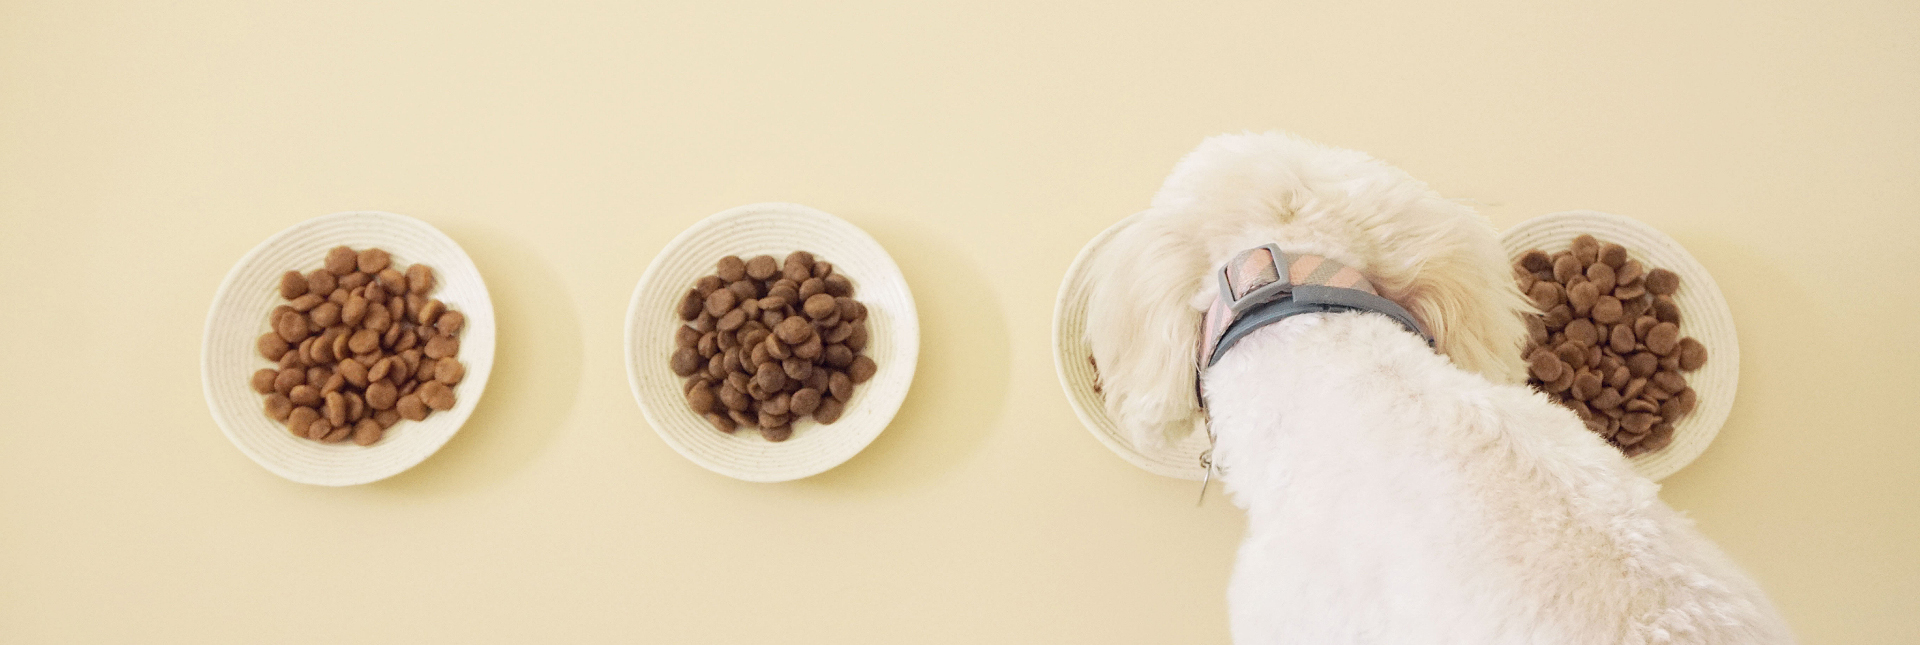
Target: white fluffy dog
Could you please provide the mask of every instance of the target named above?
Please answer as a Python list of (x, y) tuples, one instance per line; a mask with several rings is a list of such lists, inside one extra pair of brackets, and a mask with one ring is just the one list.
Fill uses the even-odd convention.
[[(1789, 643), (1793, 638), (1760, 589), (1684, 519), (1656, 497), (1657, 485), (1634, 473), (1623, 456), (1585, 428), (1578, 417), (1522, 384), (1523, 311), (1529, 311), (1491, 228), (1468, 207), (1443, 199), (1411, 176), (1357, 152), (1334, 149), (1279, 133), (1211, 138), (1177, 165), (1144, 218), (1115, 236), (1098, 263), (1087, 328), (1110, 412), (1139, 444), (1153, 446), (1210, 424), (1219, 477), (1250, 523), (1228, 590), (1232, 630), (1236, 643), (1628, 643)], [(1383, 296), (1407, 309), (1436, 340), (1434, 347), (1384, 315), (1359, 312), (1303, 314), (1254, 330), (1204, 372), (1205, 413), (1195, 395), (1196, 344), (1201, 313), (1215, 298), (1217, 272), (1234, 254), (1270, 242), (1286, 252), (1320, 255), (1359, 270)]]

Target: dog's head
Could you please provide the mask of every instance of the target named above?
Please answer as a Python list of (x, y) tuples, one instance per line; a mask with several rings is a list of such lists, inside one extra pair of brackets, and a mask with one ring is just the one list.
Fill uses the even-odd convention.
[(1222, 135), (1207, 140), (1175, 166), (1145, 215), (1113, 237), (1092, 268), (1098, 279), (1092, 291), (1087, 327), (1109, 412), (1140, 446), (1156, 446), (1189, 433), (1198, 420), (1194, 355), (1200, 314), (1214, 296), (1213, 272), (1235, 253), (1268, 242), (1288, 251), (1320, 254), (1361, 270), (1383, 295), (1409, 310), (1436, 338), (1438, 350), (1459, 367), (1498, 382), (1515, 382), (1525, 375), (1517, 350), (1526, 334), (1521, 313), (1531, 306), (1519, 292), (1490, 224), (1466, 206), (1442, 198), (1423, 183), (1362, 153), (1326, 147), (1284, 133)]

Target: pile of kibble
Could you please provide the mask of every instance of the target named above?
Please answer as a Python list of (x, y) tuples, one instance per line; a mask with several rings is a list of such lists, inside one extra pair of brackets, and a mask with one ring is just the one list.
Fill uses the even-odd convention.
[(265, 412), (300, 438), (330, 443), (348, 440), (363, 446), (378, 442), (389, 428), (402, 419), (421, 421), (434, 411), (451, 409), (455, 401), (452, 388), (464, 378), (465, 368), (456, 358), (465, 316), (428, 295), (436, 287), (433, 271), (423, 263), (402, 269), (392, 264), (389, 252), (376, 248), (357, 251), (342, 245), (327, 252), (323, 267), (309, 272), (288, 271), (282, 276), (279, 294), (289, 302), (273, 309), (268, 318), (273, 330), (257, 338), (258, 353), (278, 366), (256, 371), (250, 385), (266, 397)]
[(775, 443), (790, 438), (795, 421), (807, 416), (827, 425), (839, 419), (856, 386), (873, 377), (878, 365), (862, 353), (869, 343), (865, 306), (853, 298), (854, 287), (847, 277), (835, 273), (832, 263), (815, 259), (811, 253), (797, 250), (780, 261), (767, 254), (744, 260), (731, 254), (717, 261), (716, 273), (699, 278), (680, 303), (677, 314), (686, 323), (676, 333), (677, 346), (669, 362), (674, 373), (687, 379), (685, 390), (688, 405), (721, 432), (732, 433), (740, 426), (757, 427), (762, 437)]
[(1528, 317), (1530, 336), (1525, 352), (1532, 384), (1578, 414), (1588, 428), (1631, 457), (1661, 449), (1671, 441), (1675, 423), (1695, 408), (1697, 396), (1682, 374), (1696, 370), (1707, 361), (1707, 350), (1698, 340), (1678, 335), (1681, 313), (1672, 296), (1680, 287), (1678, 275), (1663, 268), (1647, 269), (1618, 244), (1602, 243), (1591, 235), (1581, 235), (1566, 250), (1551, 254), (1537, 249), (1527, 252), (1514, 264), (1519, 287), (1544, 314)]

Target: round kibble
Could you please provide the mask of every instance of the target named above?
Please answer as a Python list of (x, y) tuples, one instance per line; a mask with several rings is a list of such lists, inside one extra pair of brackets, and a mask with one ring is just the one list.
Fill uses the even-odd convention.
[(1663, 268), (1656, 268), (1647, 272), (1645, 279), (1645, 286), (1648, 292), (1658, 296), (1670, 295), (1676, 292), (1679, 286), (1679, 276), (1673, 272)]
[(1679, 365), (1681, 370), (1689, 372), (1699, 369), (1707, 360), (1707, 350), (1703, 344), (1694, 338), (1689, 337), (1679, 340), (1678, 352), (1680, 357)]
[(866, 383), (877, 371), (877, 364), (869, 357), (862, 355), (853, 358), (848, 368), (848, 374), (854, 384)]
[(770, 442), (784, 442), (792, 436), (793, 431), (790, 425), (782, 425), (774, 427), (761, 427), (760, 432), (763, 438)]
[(402, 418), (414, 421), (424, 420), (428, 415), (430, 410), (419, 394), (416, 392), (400, 397), (393, 408), (399, 412)]
[(1676, 350), (1680, 339), (1677, 324), (1662, 322), (1649, 329), (1645, 342), (1648, 350), (1659, 356), (1668, 356)]
[(324, 259), (324, 266), (326, 271), (336, 276), (343, 276), (353, 272), (357, 266), (358, 254), (348, 246), (338, 246), (329, 250)]
[(746, 276), (755, 280), (766, 280), (778, 274), (781, 268), (779, 262), (769, 255), (759, 255), (745, 262), (745, 272)]
[(1597, 322), (1611, 324), (1619, 322), (1624, 315), (1624, 308), (1619, 300), (1611, 296), (1600, 296), (1595, 302), (1592, 312), (1592, 319)]
[(813, 418), (818, 422), (824, 424), (832, 424), (839, 419), (844, 410), (844, 403), (838, 400), (828, 398), (822, 400), (812, 414)]
[(277, 392), (271, 392), (266, 395), (264, 410), (269, 417), (277, 421), (287, 421), (294, 407), (289, 398)]
[(283, 299), (291, 300), (306, 294), (309, 289), (306, 279), (300, 272), (290, 270), (283, 274), (280, 283), (279, 292)]
[(451, 310), (444, 310), (436, 319), (433, 324), (440, 334), (450, 336), (458, 334), (464, 327), (466, 317), (462, 312)]
[(432, 269), (424, 264), (414, 264), (405, 271), (408, 286), (406, 292), (410, 296), (423, 296), (431, 291), (435, 285), (435, 279)]
[(804, 304), (804, 310), (808, 317), (815, 320), (823, 319), (838, 310), (833, 296), (824, 293), (820, 293), (807, 298)]
[(717, 275), (723, 280), (729, 283), (746, 278), (746, 262), (737, 256), (730, 255), (722, 258), (716, 263)]
[(1596, 262), (1587, 268), (1585, 275), (1588, 281), (1594, 285), (1597, 293), (1612, 293), (1615, 286), (1615, 274), (1613, 268), (1602, 262)]
[(390, 255), (387, 251), (377, 248), (370, 248), (361, 251), (357, 257), (357, 267), (360, 272), (370, 274), (376, 274), (387, 268), (390, 262)]
[(324, 298), (330, 296), (338, 287), (338, 278), (332, 273), (325, 269), (316, 269), (306, 274), (309, 295), (315, 295)]
[(798, 316), (789, 316), (774, 327), (774, 335), (783, 343), (790, 345), (802, 343), (814, 334), (813, 328), (802, 318)]

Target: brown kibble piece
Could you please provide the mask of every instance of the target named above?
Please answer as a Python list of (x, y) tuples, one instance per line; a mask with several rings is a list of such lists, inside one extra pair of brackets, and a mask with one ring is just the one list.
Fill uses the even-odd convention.
[(1652, 305), (1652, 310), (1656, 319), (1662, 322), (1678, 324), (1682, 318), (1676, 303), (1666, 298), (1657, 298)]
[(1553, 351), (1543, 348), (1537, 348), (1528, 358), (1530, 372), (1534, 378), (1542, 382), (1551, 382), (1559, 378), (1562, 364)]
[[(814, 334), (812, 326), (799, 316), (789, 316), (774, 327), (774, 336), (787, 345), (791, 346), (805, 341)], [(769, 347), (771, 352), (773, 347)]]
[(464, 326), (465, 320), (465, 315), (459, 311), (447, 310), (438, 316), (434, 323), (440, 334), (450, 336), (458, 334)]
[(306, 294), (310, 289), (304, 276), (299, 272), (290, 270), (283, 274), (280, 282), (279, 293), (283, 299), (292, 300)]
[(464, 365), (455, 358), (447, 357), (438, 360), (435, 365), (434, 376), (435, 381), (449, 386), (456, 385), (463, 380), (465, 371)]
[(1530, 272), (1551, 271), (1553, 264), (1551, 257), (1543, 251), (1535, 249), (1524, 254), (1517, 263), (1524, 270)]
[(304, 316), (292, 315), (283, 316), (275, 325), (275, 331), (285, 343), (292, 344), (299, 343), (309, 337), (309, 325)]
[(1594, 284), (1590, 282), (1581, 282), (1566, 290), (1566, 298), (1574, 314), (1578, 316), (1588, 315), (1600, 294)]
[(715, 399), (711, 388), (704, 384), (699, 384), (687, 391), (686, 396), (690, 408), (697, 413), (705, 414), (714, 410)]
[(1671, 295), (1676, 292), (1679, 286), (1679, 276), (1673, 272), (1663, 268), (1656, 268), (1649, 271), (1645, 278), (1645, 286), (1647, 291), (1657, 296)]
[(1675, 394), (1687, 388), (1684, 378), (1675, 372), (1663, 370), (1654, 374), (1651, 380), (1652, 384), (1669, 394)]
[(336, 366), (337, 373), (344, 378), (345, 382), (357, 388), (365, 388), (368, 384), (368, 369), (357, 360), (352, 358), (348, 358), (340, 361)]
[(286, 339), (280, 335), (278, 331), (266, 333), (259, 337), (255, 347), (264, 359), (275, 361), (279, 360), (288, 350), (290, 346)]
[(676, 375), (684, 377), (690, 376), (702, 366), (701, 352), (693, 348), (682, 347), (674, 352), (670, 361), (670, 367)]
[(1583, 318), (1571, 321), (1565, 328), (1563, 332), (1568, 340), (1583, 345), (1592, 345), (1600, 340), (1598, 332), (1591, 321)]
[(1593, 320), (1600, 323), (1613, 324), (1619, 322), (1625, 313), (1620, 301), (1611, 296), (1602, 296), (1597, 299), (1592, 312)]
[(455, 403), (455, 399), (452, 389), (446, 385), (437, 381), (428, 381), (421, 384), (415, 394), (430, 408), (434, 410), (443, 411), (451, 409)]
[(454, 336), (438, 335), (427, 341), (424, 351), (425, 357), (437, 359), (453, 356), (458, 353), (459, 341)]
[(409, 297), (418, 296), (423, 297), (431, 291), (435, 285), (435, 278), (432, 270), (428, 265), (416, 263), (405, 271), (408, 285), (406, 293)]
[(303, 436), (309, 440), (318, 441), (324, 441), (334, 429), (333, 425), (323, 416), (310, 422), (306, 427)]
[(717, 318), (721, 317), (734, 308), (738, 299), (737, 295), (730, 289), (721, 289), (706, 295), (704, 313)]
[(1625, 354), (1633, 351), (1636, 341), (1632, 330), (1629, 326), (1622, 324), (1613, 326), (1610, 334), (1609, 347), (1614, 353)]
[(1614, 243), (1607, 243), (1601, 246), (1598, 262), (1615, 269), (1622, 267), (1627, 261), (1628, 255), (1624, 246)]
[(397, 410), (389, 409), (375, 411), (370, 417), (382, 426), (383, 430), (390, 428), (395, 424), (399, 422), (402, 418)]
[(308, 429), (313, 422), (320, 419), (320, 413), (313, 407), (299, 406), (292, 409), (286, 421), (288, 428), (293, 434), (304, 438)]
[(825, 284), (823, 280), (819, 278), (808, 278), (800, 284), (797, 292), (800, 299), (804, 300), (818, 294), (825, 293)]
[(853, 288), (849, 279), (843, 275), (835, 274), (831, 274), (822, 278), (824, 283), (825, 293), (832, 296), (839, 297), (843, 297), (850, 296), (853, 292)]
[(332, 425), (339, 426), (347, 423), (347, 408), (345, 398), (338, 392), (330, 392), (324, 395), (322, 411), (323, 415)]
[(769, 255), (759, 255), (745, 262), (745, 273), (747, 277), (756, 280), (768, 280), (780, 272), (780, 263)]
[(390, 262), (390, 255), (387, 251), (377, 248), (370, 248), (360, 252), (357, 256), (356, 266), (360, 272), (368, 274), (376, 274), (388, 267)]
[(416, 421), (424, 420), (430, 412), (426, 404), (417, 392), (399, 398), (394, 407), (404, 419)]
[(745, 261), (738, 256), (727, 255), (716, 262), (717, 275), (724, 281), (730, 283), (744, 279), (747, 274)]
[(351, 438), (354, 443), (361, 446), (369, 446), (379, 441), (384, 436), (384, 429), (376, 420), (369, 418), (359, 420), (354, 424)]
[(864, 355), (854, 357), (848, 368), (848, 374), (854, 384), (864, 383), (877, 373), (877, 365), (873, 359)]
[(782, 425), (774, 427), (769, 427), (761, 426), (760, 433), (763, 438), (770, 442), (781, 442), (785, 441), (791, 437), (793, 431), (790, 425)]
[(834, 368), (846, 368), (854, 362), (855, 354), (843, 344), (834, 344), (826, 347), (823, 356), (823, 363)]
[(746, 322), (747, 316), (746, 312), (742, 309), (734, 309), (727, 312), (716, 321), (716, 329), (723, 331), (733, 331), (738, 329)]
[(1648, 350), (1659, 356), (1667, 356), (1673, 353), (1677, 348), (1679, 337), (1677, 324), (1662, 322), (1649, 329), (1645, 342)]
[(293, 387), (288, 397), (296, 405), (305, 407), (318, 406), (321, 402), (321, 394), (316, 386), (303, 384)]
[(316, 269), (306, 274), (308, 285), (308, 295), (314, 295), (324, 299), (332, 294), (338, 287), (338, 280), (336, 276), (325, 269)]
[(1553, 270), (1553, 280), (1563, 285), (1572, 282), (1582, 271), (1583, 264), (1571, 256), (1561, 256), (1555, 260)]
[(1639, 378), (1651, 377), (1658, 369), (1658, 357), (1649, 352), (1638, 352), (1628, 357), (1627, 363), (1633, 376)]
[(829, 377), (828, 393), (835, 399), (843, 403), (850, 399), (853, 384), (849, 376), (845, 373), (836, 371), (831, 373)]
[(1572, 256), (1583, 266), (1591, 264), (1598, 259), (1600, 248), (1598, 240), (1592, 234), (1582, 234), (1572, 241), (1569, 248)]
[(833, 296), (823, 293), (808, 296), (804, 304), (805, 313), (810, 319), (819, 320), (824, 319), (838, 309)]
[(1572, 385), (1571, 391), (1575, 399), (1586, 401), (1598, 394), (1603, 385), (1600, 377), (1590, 371), (1581, 371), (1576, 376)]
[(1586, 269), (1585, 276), (1589, 282), (1594, 285), (1597, 293), (1606, 294), (1613, 292), (1615, 285), (1615, 276), (1613, 268), (1604, 263), (1596, 262)]
[(269, 392), (265, 398), (264, 412), (271, 418), (277, 421), (287, 421), (294, 407), (289, 398), (277, 392)]
[(1689, 372), (1699, 369), (1707, 360), (1707, 350), (1701, 342), (1691, 337), (1679, 340), (1678, 354), (1680, 358), (1679, 364), (1680, 370)]
[(1542, 281), (1534, 285), (1530, 291), (1529, 295), (1536, 307), (1544, 311), (1552, 308), (1561, 303), (1562, 298), (1561, 287), (1553, 283)]
[(726, 434), (730, 434), (734, 433), (737, 427), (736, 423), (727, 415), (715, 413), (706, 413), (704, 416), (709, 423), (718, 431)]
[(343, 245), (330, 249), (324, 259), (324, 267), (327, 272), (335, 276), (343, 276), (353, 272), (357, 263), (357, 254), (349, 247)]
[(378, 348), (381, 340), (380, 333), (370, 329), (361, 329), (353, 334), (346, 343), (346, 347), (354, 354), (362, 354), (370, 352)]
[(263, 394), (267, 394), (275, 392), (275, 382), (278, 375), (278, 371), (270, 368), (263, 368), (258, 370), (252, 375), (250, 385), (257, 392)]
[(812, 414), (813, 418), (820, 424), (832, 424), (839, 419), (844, 410), (844, 403), (831, 398), (827, 398), (822, 400)]
[(1611, 388), (1607, 388), (1602, 390), (1588, 401), (1592, 409), (1607, 410), (1618, 408), (1624, 400), (1621, 393)]
[(383, 380), (378, 380), (371, 382), (365, 391), (366, 404), (376, 410), (386, 410), (395, 406), (399, 396), (397, 388), (391, 381)]
[(758, 366), (754, 376), (754, 381), (762, 391), (770, 393), (779, 391), (785, 386), (787, 377), (782, 367), (773, 363), (766, 363)]
[(689, 290), (682, 300), (677, 312), (681, 320), (691, 321), (699, 317), (701, 312), (705, 310), (706, 296), (701, 295), (697, 290)]

